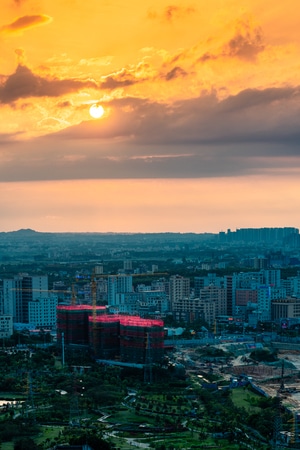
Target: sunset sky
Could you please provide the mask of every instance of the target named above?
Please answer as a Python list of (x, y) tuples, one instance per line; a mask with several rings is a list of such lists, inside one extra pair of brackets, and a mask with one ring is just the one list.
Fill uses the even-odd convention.
[[(0, 231), (11, 231), (26, 227), (39, 231), (160, 232), (216, 232), (245, 227), (300, 227), (300, 35), (299, 27), (300, 5), (294, 0), (126, 0), (1, 0), (0, 31)], [(89, 112), (91, 105), (103, 105), (104, 115), (94, 119)]]

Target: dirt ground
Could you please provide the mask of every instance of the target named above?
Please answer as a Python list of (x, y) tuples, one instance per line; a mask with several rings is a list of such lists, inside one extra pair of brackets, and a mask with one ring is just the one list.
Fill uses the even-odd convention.
[(283, 403), (289, 407), (289, 409), (296, 412), (300, 410), (300, 380), (299, 376), (300, 370), (300, 351), (281, 350), (277, 353), (280, 360), (278, 364), (273, 366), (260, 363), (256, 365), (248, 364), (243, 364), (243, 358), (239, 357), (234, 360), (233, 366), (231, 369), (233, 374), (238, 375), (244, 374), (252, 377), (253, 383), (259, 386), (264, 392), (273, 397), (279, 395)]

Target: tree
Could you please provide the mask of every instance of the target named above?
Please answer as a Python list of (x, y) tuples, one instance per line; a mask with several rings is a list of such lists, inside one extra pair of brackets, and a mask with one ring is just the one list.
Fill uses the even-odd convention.
[(74, 434), (70, 436), (69, 443), (72, 445), (79, 445), (88, 444), (94, 450), (110, 450), (115, 447), (109, 442), (104, 440), (100, 434), (99, 436), (99, 433), (92, 432), (88, 430), (73, 430)]
[(33, 439), (29, 438), (22, 438), (18, 440), (17, 440), (14, 445), (14, 450), (36, 450), (38, 449), (38, 445), (35, 443)]

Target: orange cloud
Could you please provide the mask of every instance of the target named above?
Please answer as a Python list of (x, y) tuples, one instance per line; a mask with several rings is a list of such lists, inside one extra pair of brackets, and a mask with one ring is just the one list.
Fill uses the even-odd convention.
[(131, 73), (130, 73), (125, 69), (122, 70), (118, 72), (119, 73), (109, 75), (105, 77), (104, 76), (104, 81), (102, 81), (101, 86), (103, 89), (108, 89), (112, 90), (121, 87), (129, 86), (134, 84), (138, 82), (140, 80), (137, 80), (135, 76)]
[(158, 19), (169, 22), (172, 22), (173, 20), (188, 16), (194, 13), (195, 12), (195, 8), (191, 7), (184, 7), (176, 5), (169, 5), (164, 8), (164, 10), (160, 13), (155, 12), (157, 11), (151, 10), (148, 13), (148, 17), (151, 19)]
[(237, 57), (245, 59), (252, 59), (256, 57), (258, 53), (264, 50), (265, 46), (263, 42), (263, 33), (261, 27), (252, 28), (248, 21), (241, 21), (238, 25), (235, 35), (233, 37), (224, 48), (224, 53), (230, 56)]
[(265, 48), (263, 32), (261, 26), (253, 26), (248, 18), (238, 21), (236, 26), (234, 35), (219, 49), (214, 52), (206, 52), (197, 60), (200, 62), (206, 62), (210, 60), (227, 57), (238, 58), (250, 61), (254, 60), (260, 52), (264, 51)]
[(13, 34), (18, 33), (31, 28), (49, 23), (53, 20), (50, 16), (43, 14), (38, 14), (36, 15), (28, 15), (20, 17), (15, 20), (11, 23), (7, 25), (2, 26), (0, 29), (0, 33), (7, 34)]
[(8, 77), (4, 83), (0, 87), (0, 103), (11, 103), (21, 98), (36, 97), (57, 97), (65, 94), (65, 93), (78, 91), (83, 88), (98, 88), (97, 84), (93, 81), (89, 80), (63, 79), (59, 79), (55, 78), (49, 79), (41, 77), (35, 74), (27, 67), (19, 64), (15, 73)]
[(174, 5), (170, 5), (166, 7), (164, 11), (163, 16), (167, 21), (171, 21), (174, 19), (180, 18), (180, 17), (188, 15), (195, 12), (195, 9), (191, 7), (181, 7)]
[(112, 90), (121, 87), (130, 86), (150, 79), (152, 80), (153, 75), (153, 71), (150, 65), (143, 61), (136, 65), (133, 65), (127, 68), (123, 68), (118, 71), (102, 77), (101, 88), (106, 89), (110, 89)]
[(22, 65), (26, 65), (25, 64), (26, 59), (24, 50), (21, 48), (19, 48), (15, 50), (15, 54), (17, 55), (18, 64)]
[(165, 75), (165, 79), (168, 81), (170, 81), (177, 78), (181, 78), (186, 76), (187, 75), (186, 71), (181, 68), (182, 67), (177, 66), (172, 69)]
[(60, 179), (149, 178), (187, 178), (232, 177), (254, 174), (272, 174), (279, 177), (291, 172), (300, 170), (300, 162), (298, 146), (300, 134), (298, 120), (300, 114), (299, 101), (300, 95), (299, 86), (292, 88), (270, 88), (263, 90), (247, 89), (239, 94), (220, 101), (212, 94), (167, 105), (131, 97), (103, 102), (103, 106), (110, 109), (110, 113), (100, 121), (87, 120), (56, 133), (60, 121), (65, 128), (67, 119), (49, 115), (44, 118), (41, 123), (51, 129), (51, 134), (31, 141), (16, 141), (17, 135), (0, 135), (3, 145), (0, 145), (0, 179), (4, 181)]

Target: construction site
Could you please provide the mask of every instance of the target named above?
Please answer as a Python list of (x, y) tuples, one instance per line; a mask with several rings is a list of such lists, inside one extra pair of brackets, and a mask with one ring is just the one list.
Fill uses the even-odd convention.
[[(300, 448), (300, 350), (292, 347), (296, 345), (280, 345), (276, 346), (276, 342), (260, 343), (250, 342), (239, 342), (221, 343), (216, 340), (208, 344), (200, 346), (189, 346), (177, 345), (174, 354), (176, 361), (185, 367), (187, 375), (193, 379), (198, 379), (203, 388), (221, 392), (225, 389), (238, 390), (242, 388), (247, 392), (254, 392), (260, 396), (274, 399), (277, 403), (278, 412), (272, 426), (272, 449), (285, 447)], [(255, 359), (257, 350), (274, 352), (276, 359), (271, 362)], [(283, 418), (287, 412), (291, 417), (286, 424)]]
[(92, 356), (96, 359), (109, 359), (136, 364), (147, 364), (147, 359), (153, 363), (161, 362), (164, 355), (164, 321), (157, 319), (146, 319), (136, 316), (108, 314), (106, 308), (102, 306), (95, 307), (88, 305), (57, 306), (57, 342), (59, 346), (83, 346), (88, 348)]

